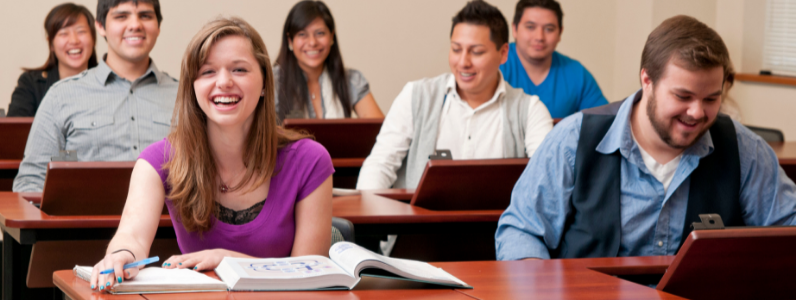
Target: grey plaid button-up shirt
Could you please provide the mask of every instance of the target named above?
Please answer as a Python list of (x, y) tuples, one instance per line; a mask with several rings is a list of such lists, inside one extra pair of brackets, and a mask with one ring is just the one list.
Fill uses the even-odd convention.
[(31, 192), (42, 191), (48, 162), (52, 156), (58, 156), (60, 150), (77, 150), (78, 161), (134, 161), (145, 147), (167, 136), (170, 129), (170, 121), (176, 99), (178, 86), (177, 80), (158, 70), (153, 61), (144, 75), (132, 82), (116, 75), (102, 59), (97, 66), (78, 75), (59, 81), (50, 88), (42, 101), (34, 119), (18, 174), (13, 182), (13, 192)]

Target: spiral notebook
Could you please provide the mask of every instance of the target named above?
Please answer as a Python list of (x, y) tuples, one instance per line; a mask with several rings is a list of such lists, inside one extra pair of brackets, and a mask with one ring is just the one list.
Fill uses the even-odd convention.
[[(121, 283), (113, 282), (108, 291), (113, 294), (137, 294), (160, 293), (204, 292), (227, 291), (227, 286), (224, 282), (210, 277), (202, 273), (187, 269), (165, 269), (158, 267), (149, 267), (139, 271), (138, 275), (132, 279), (126, 280)], [(84, 280), (89, 281), (91, 277), (92, 267), (88, 266), (74, 266), (73, 271), (76, 276)]]

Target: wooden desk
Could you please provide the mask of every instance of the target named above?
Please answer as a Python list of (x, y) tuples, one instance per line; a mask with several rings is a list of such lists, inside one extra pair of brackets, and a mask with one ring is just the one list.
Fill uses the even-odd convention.
[(332, 158), (332, 161), (335, 171), (333, 175), (333, 183), (334, 187), (341, 188), (354, 189), (356, 186), (361, 167), (365, 159), (365, 158)]
[[(398, 242), (391, 255), (396, 257), (432, 261), (456, 261), (493, 259), (495, 255), (494, 244), (494, 235), (499, 217), (504, 210), (438, 211), (429, 210), (366, 192), (359, 196), (336, 197), (333, 201), (333, 215), (347, 219), (354, 223), (356, 243), (379, 254), (379, 240), (385, 240), (388, 234), (403, 235), (404, 242)], [(458, 251), (467, 240), (474, 251)]]
[[(24, 279), (28, 271), (28, 256), (33, 245), (43, 241), (107, 240), (113, 237), (120, 220), (120, 215), (82, 216), (52, 216), (43, 212), (31, 203), (38, 195), (29, 193), (25, 194), (6, 192), (0, 192), (0, 227), (3, 231), (3, 260), (8, 276), (3, 276), (3, 299), (17, 299), (22, 298), (19, 291), (27, 289)], [(486, 235), (493, 235), (502, 210), (482, 211), (449, 211), (439, 212), (411, 206), (405, 203), (372, 194), (366, 193), (364, 195), (337, 197), (333, 199), (333, 215), (347, 219), (354, 223), (357, 243), (377, 252), (377, 241), (389, 234), (420, 233), (442, 233), (466, 230)], [(162, 215), (156, 235), (157, 239), (174, 239), (175, 235), (169, 215)]]
[(0, 118), (0, 142), (0, 159), (22, 159), (26, 143), (30, 130), (33, 121), (33, 117), (7, 117), (5, 118)]
[[(3, 260), (2, 299), (38, 298), (47, 293), (48, 289), (28, 289), (29, 259), (34, 245), (41, 242), (66, 241), (83, 241), (90, 242), (108, 240), (113, 236), (119, 224), (120, 216), (53, 216), (45, 214), (31, 202), (37, 200), (37, 193), (26, 193), (22, 194), (7, 192), (0, 192), (0, 227), (3, 232)], [(156, 238), (160, 240), (174, 240), (175, 236), (170, 217), (162, 214)], [(76, 262), (60, 262), (68, 265), (62, 267), (68, 267)]]
[(19, 163), (23, 157), (25, 147), (33, 119), (32, 117), (7, 117), (5, 118), (0, 118), (0, 191), (11, 191), (13, 180), (17, 173)]
[(446, 270), (453, 275), (473, 286), (474, 290), (459, 290), (478, 299), (662, 299), (681, 299), (680, 297), (657, 291), (651, 288), (621, 279), (611, 275), (650, 274), (663, 274), (674, 257), (672, 256), (649, 257), (538, 260), (499, 262), (495, 261), (438, 263), (432, 264)]
[[(682, 299), (682, 298), (612, 276), (615, 275), (642, 274), (662, 274), (675, 257), (669, 256), (650, 257), (606, 258), (499, 262), (495, 261), (432, 263), (471, 285), (475, 289), (422, 289), (427, 287), (396, 280), (373, 280), (367, 277), (352, 291), (274, 292), (229, 292), (182, 294), (165, 294), (141, 295), (147, 299), (262, 299), (268, 297), (280, 299), (481, 299)], [(53, 279), (57, 286), (67, 295), (75, 299), (119, 299), (114, 296), (91, 292), (88, 282), (75, 278), (70, 270), (54, 272)]]
[[(381, 299), (385, 300), (404, 299), (441, 299), (468, 300), (473, 298), (452, 289), (431, 287), (422, 284), (375, 278), (364, 278), (353, 291), (320, 291), (258, 292), (215, 292), (193, 293), (155, 294), (129, 295), (112, 295), (91, 291), (88, 282), (74, 276), (71, 270), (64, 270), (53, 273), (53, 282), (64, 294), (76, 300), (84, 299), (131, 300), (136, 299), (163, 300), (181, 299), (226, 300), (235, 299), (239, 300), (260, 299), (339, 299)], [(214, 278), (219, 278), (210, 270), (207, 275)], [(127, 298), (132, 295), (139, 298)], [(126, 298), (116, 298), (122, 296)]]
[(362, 190), (362, 193), (369, 193), (377, 195), (388, 198), (402, 201), (407, 203), (411, 201), (416, 190), (414, 189), (377, 189), (375, 190)]
[(21, 159), (0, 159), (0, 191), (12, 191), (13, 181), (17, 174)]

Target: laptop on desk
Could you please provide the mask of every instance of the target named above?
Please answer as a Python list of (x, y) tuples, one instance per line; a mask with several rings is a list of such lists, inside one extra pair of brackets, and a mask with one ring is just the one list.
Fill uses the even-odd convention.
[(785, 227), (730, 227), (723, 229), (695, 230), (687, 238), (658, 284), (657, 289), (675, 295), (692, 299), (795, 299), (796, 226)]
[(489, 210), (506, 209), (510, 203), (511, 195), (514, 186), (524, 170), (528, 162), (527, 158), (513, 159), (457, 160), (430, 160), (425, 169), (410, 204), (433, 210)]
[(382, 118), (376, 119), (284, 119), (284, 127), (286, 128), (305, 131), (314, 136), (315, 140), (324, 146), (327, 150), (332, 158), (364, 158), (369, 155), (375, 142), (383, 122)]
[(120, 215), (123, 210), (127, 196), (131, 175), (135, 162), (50, 162), (47, 169), (40, 209), (50, 215)]

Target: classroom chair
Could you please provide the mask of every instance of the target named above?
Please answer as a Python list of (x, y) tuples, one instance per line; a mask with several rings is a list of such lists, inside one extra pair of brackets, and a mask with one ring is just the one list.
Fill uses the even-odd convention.
[(762, 137), (765, 141), (770, 142), (784, 142), (784, 136), (781, 131), (777, 129), (758, 127), (754, 126), (746, 125), (746, 127), (758, 135)]
[(346, 219), (335, 217), (332, 218), (331, 241), (331, 245), (341, 241), (355, 242), (354, 233), (354, 227), (353, 223)]

